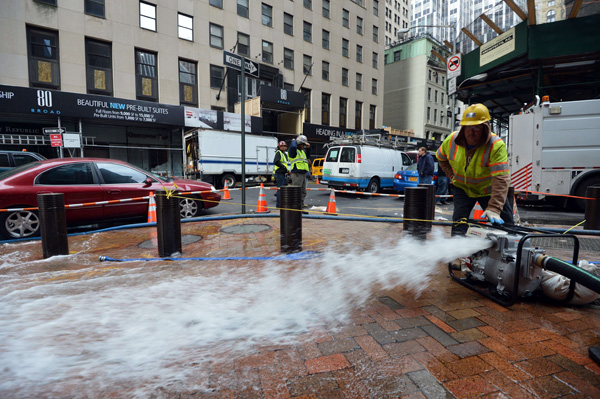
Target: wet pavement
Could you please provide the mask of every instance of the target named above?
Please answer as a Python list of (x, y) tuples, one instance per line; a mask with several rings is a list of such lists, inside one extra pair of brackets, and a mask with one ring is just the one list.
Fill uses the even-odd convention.
[[(32, 393), (25, 387), (12, 387), (6, 382), (12, 375), (0, 372), (0, 397), (105, 398), (149, 397), (156, 398), (465, 398), (600, 398), (600, 367), (588, 355), (589, 346), (600, 346), (600, 305), (560, 307), (541, 300), (520, 300), (512, 307), (506, 308), (454, 282), (449, 276), (446, 265), (438, 262), (424, 292), (403, 283), (390, 288), (377, 283), (369, 289), (368, 298), (351, 309), (349, 316), (335, 322), (312, 325), (301, 334), (291, 335), (285, 340), (258, 339), (240, 349), (211, 345), (201, 351), (202, 361), (193, 361), (197, 349), (190, 345), (188, 354), (171, 362), (180, 362), (191, 373), (179, 384), (155, 384), (141, 394), (135, 379), (110, 385), (98, 384), (81, 392), (78, 381), (95, 376), (53, 378), (43, 382)], [(43, 260), (40, 241), (0, 245), (3, 256), (14, 252), (13, 265), (5, 257), (0, 272), (2, 285), (19, 284), (25, 290), (35, 286), (50, 286), (64, 282), (85, 282), (106, 277), (122, 276), (129, 270), (144, 268), (145, 262), (99, 262), (100, 255), (120, 259), (158, 257), (155, 228), (148, 227), (69, 237), (70, 255)], [(184, 257), (261, 257), (280, 255), (279, 218), (256, 218), (184, 223), (182, 227)], [(402, 224), (303, 219), (303, 251), (345, 253), (349, 247), (360, 253), (377, 252), (379, 244), (392, 242), (402, 237)], [(192, 276), (200, 274), (217, 275), (226, 267), (261, 273), (264, 261), (249, 260), (152, 261), (147, 268)], [(449, 228), (434, 226), (434, 233), (449, 238)], [(583, 250), (579, 259), (595, 256), (597, 262), (598, 252)], [(290, 261), (291, 269), (301, 269), (304, 261)], [(240, 296), (242, 291), (225, 292), (229, 296)], [(399, 250), (396, 255), (400, 260), (404, 254)], [(279, 291), (287, 292), (284, 284)]]

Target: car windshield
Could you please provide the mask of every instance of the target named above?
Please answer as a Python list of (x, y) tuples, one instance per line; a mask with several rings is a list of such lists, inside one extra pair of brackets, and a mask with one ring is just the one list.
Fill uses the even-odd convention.
[(36, 166), (38, 162), (32, 162), (25, 164), (5, 171), (0, 173), (0, 180), (7, 178), (23, 171), (31, 168)]

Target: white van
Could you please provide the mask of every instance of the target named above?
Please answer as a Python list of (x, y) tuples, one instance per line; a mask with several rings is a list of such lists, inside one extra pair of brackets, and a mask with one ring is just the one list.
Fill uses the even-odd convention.
[(371, 145), (349, 144), (340, 144), (329, 147), (323, 166), (323, 176), (320, 183), (326, 185), (330, 188), (343, 189), (353, 189), (375, 193), (384, 188), (393, 188), (394, 175), (399, 171), (405, 169), (413, 163), (407, 154), (397, 149)]

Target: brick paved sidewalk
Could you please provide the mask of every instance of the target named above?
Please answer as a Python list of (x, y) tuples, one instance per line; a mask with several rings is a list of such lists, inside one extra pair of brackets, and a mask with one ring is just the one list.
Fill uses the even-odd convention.
[[(589, 346), (600, 346), (600, 307), (591, 305), (580, 307), (558, 307), (541, 302), (518, 301), (512, 308), (505, 308), (452, 281), (442, 264), (439, 273), (434, 278), (428, 290), (416, 298), (414, 293), (404, 289), (382, 290), (374, 287), (373, 298), (366, 306), (354, 310), (351, 318), (342, 325), (315, 330), (298, 338), (295, 343), (281, 346), (255, 345), (252, 351), (239, 355), (216, 354), (210, 366), (202, 370), (202, 389), (164, 387), (153, 391), (153, 398), (415, 398), (465, 398), (476, 397), (499, 398), (600, 398), (600, 367), (587, 356)], [(201, 240), (183, 247), (184, 256), (262, 256), (279, 253), (279, 219), (264, 218), (217, 221), (183, 224), (183, 236), (202, 236)], [(50, 261), (31, 266), (31, 274), (46, 269), (66, 268), (65, 278), (88, 278), (94, 273), (100, 275), (115, 267), (130, 267), (128, 263), (106, 265), (95, 262), (99, 255), (127, 258), (157, 257), (156, 248), (142, 249), (139, 244), (149, 239), (156, 240), (152, 229), (145, 228), (69, 238), (70, 250), (78, 253), (78, 262)], [(373, 242), (360, 237), (399, 237), (402, 229), (400, 224), (318, 220), (305, 220), (303, 224), (303, 250), (319, 250), (352, 242), (367, 249)], [(221, 229), (242, 224), (267, 226), (264, 231), (239, 234), (223, 233)], [(19, 244), (19, 251), (30, 251), (30, 260), (41, 259), (41, 243)], [(107, 387), (97, 397), (124, 398), (121, 388)], [(64, 397), (78, 397), (76, 387), (65, 385)]]

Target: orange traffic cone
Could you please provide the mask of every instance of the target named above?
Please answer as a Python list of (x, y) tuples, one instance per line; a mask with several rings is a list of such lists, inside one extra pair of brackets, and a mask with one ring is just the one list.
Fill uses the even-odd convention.
[(225, 186), (223, 192), (222, 200), (231, 200), (231, 197), (227, 186)]
[(337, 215), (336, 203), (334, 190), (332, 188), (328, 204), (326, 209), (325, 214), (332, 215)]
[(149, 192), (149, 197), (150, 195), (149, 201), (148, 214), (148, 218), (147, 222), (150, 223), (156, 223), (157, 221), (156, 207), (156, 203), (154, 198), (154, 194), (153, 192)]
[(258, 202), (257, 206), (256, 213), (268, 213), (271, 211), (268, 211), (267, 206), (266, 197), (264, 193), (264, 187), (263, 183), (261, 183), (260, 188)]
[(470, 218), (474, 220), (478, 220), (487, 221), (487, 218), (482, 218), (482, 215), (484, 211), (479, 202), (476, 202), (476, 203), (471, 213)]
[(320, 184), (318, 175), (316, 178), (316, 184)]

